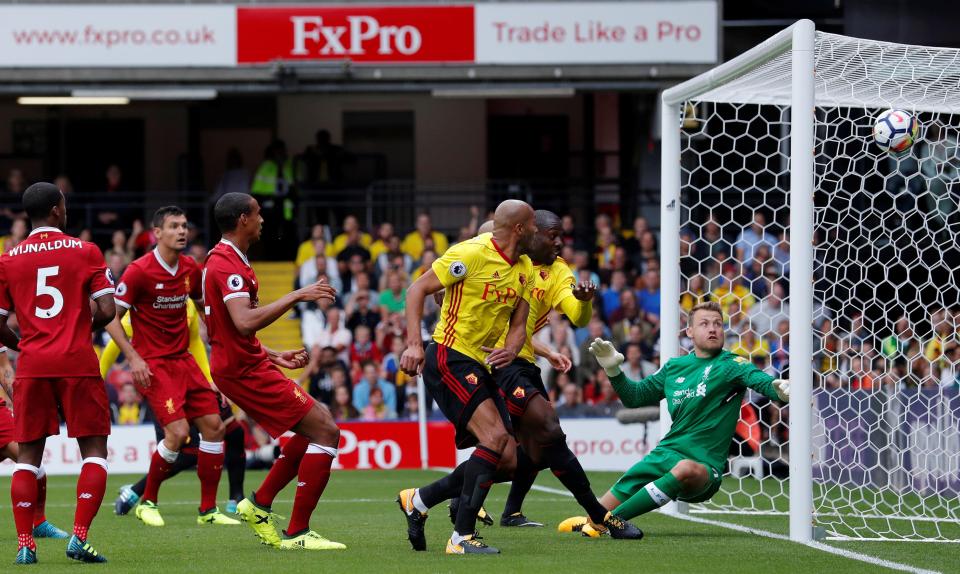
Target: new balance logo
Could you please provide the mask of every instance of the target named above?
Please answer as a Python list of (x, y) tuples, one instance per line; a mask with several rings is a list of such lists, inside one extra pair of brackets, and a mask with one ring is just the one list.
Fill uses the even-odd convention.
[(301, 481), (297, 483), (297, 487), (303, 487), (307, 485), (308, 484), (304, 481)]
[(162, 283), (157, 283), (156, 285), (156, 289), (162, 289), (164, 288), (164, 284)]
[(681, 384), (685, 381), (685, 377), (678, 377), (677, 379), (676, 377), (675, 383), (680, 384)]
[(32, 503), (28, 502), (18, 502), (15, 507), (24, 508), (28, 508), (32, 507)]
[(83, 499), (92, 499), (93, 495), (90, 493), (85, 492), (78, 495), (78, 498)]

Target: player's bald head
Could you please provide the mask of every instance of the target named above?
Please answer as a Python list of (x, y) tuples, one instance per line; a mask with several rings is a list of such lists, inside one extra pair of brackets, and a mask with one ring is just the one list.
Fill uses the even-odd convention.
[(478, 229), (477, 234), (492, 233), (494, 229), (495, 225), (494, 220), (489, 220), (482, 223)]
[(510, 229), (527, 221), (533, 213), (532, 207), (524, 201), (511, 199), (501, 202), (496, 209), (494, 215), (494, 225), (495, 229)]

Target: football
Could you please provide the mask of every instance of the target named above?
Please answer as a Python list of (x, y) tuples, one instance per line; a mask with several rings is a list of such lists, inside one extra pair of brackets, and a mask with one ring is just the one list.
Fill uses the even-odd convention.
[(906, 111), (898, 109), (891, 109), (883, 112), (876, 118), (873, 130), (873, 136), (877, 145), (885, 151), (898, 154), (905, 152), (911, 148), (917, 138), (919, 130), (919, 124), (915, 116)]

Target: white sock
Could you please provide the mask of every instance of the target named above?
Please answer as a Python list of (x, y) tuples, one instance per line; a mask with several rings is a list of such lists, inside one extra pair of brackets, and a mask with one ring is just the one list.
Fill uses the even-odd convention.
[(179, 451), (172, 451), (166, 447), (164, 442), (160, 441), (157, 446), (157, 451), (164, 460), (172, 465), (175, 462), (179, 454)]
[(201, 439), (198, 446), (198, 450), (210, 454), (220, 454), (224, 452), (224, 444), (221, 440), (221, 442), (204, 441), (206, 440)]
[(414, 496), (412, 501), (414, 506), (418, 511), (422, 513), (426, 513), (429, 509), (424, 503), (420, 495), (419, 489), (416, 489)]
[(451, 540), (452, 544), (457, 545), (459, 545), (467, 536), (463, 535), (459, 535), (455, 530), (451, 536)]
[(336, 458), (337, 454), (337, 448), (333, 447), (326, 446), (315, 443), (309, 443), (305, 454), (326, 454), (332, 457), (332, 458)]

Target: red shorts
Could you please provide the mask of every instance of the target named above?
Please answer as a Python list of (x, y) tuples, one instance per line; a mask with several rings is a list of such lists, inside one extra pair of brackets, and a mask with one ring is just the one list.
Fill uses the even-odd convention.
[(0, 405), (0, 450), (8, 444), (14, 441), (14, 418), (9, 408), (5, 405)]
[(98, 376), (82, 377), (36, 378), (16, 378), (14, 384), (15, 438), (19, 442), (29, 442), (59, 434), (60, 414), (65, 420), (69, 437), (109, 436), (111, 427), (110, 407), (103, 379)]
[(218, 389), (275, 439), (299, 423), (313, 407), (315, 401), (303, 389), (288, 378), (274, 365), (267, 360), (242, 378), (233, 378), (215, 374), (215, 382)]
[(220, 405), (217, 395), (190, 354), (178, 357), (146, 359), (152, 375), (150, 387), (140, 390), (149, 403), (157, 421), (163, 426), (180, 419), (191, 421), (202, 416), (220, 414)]

